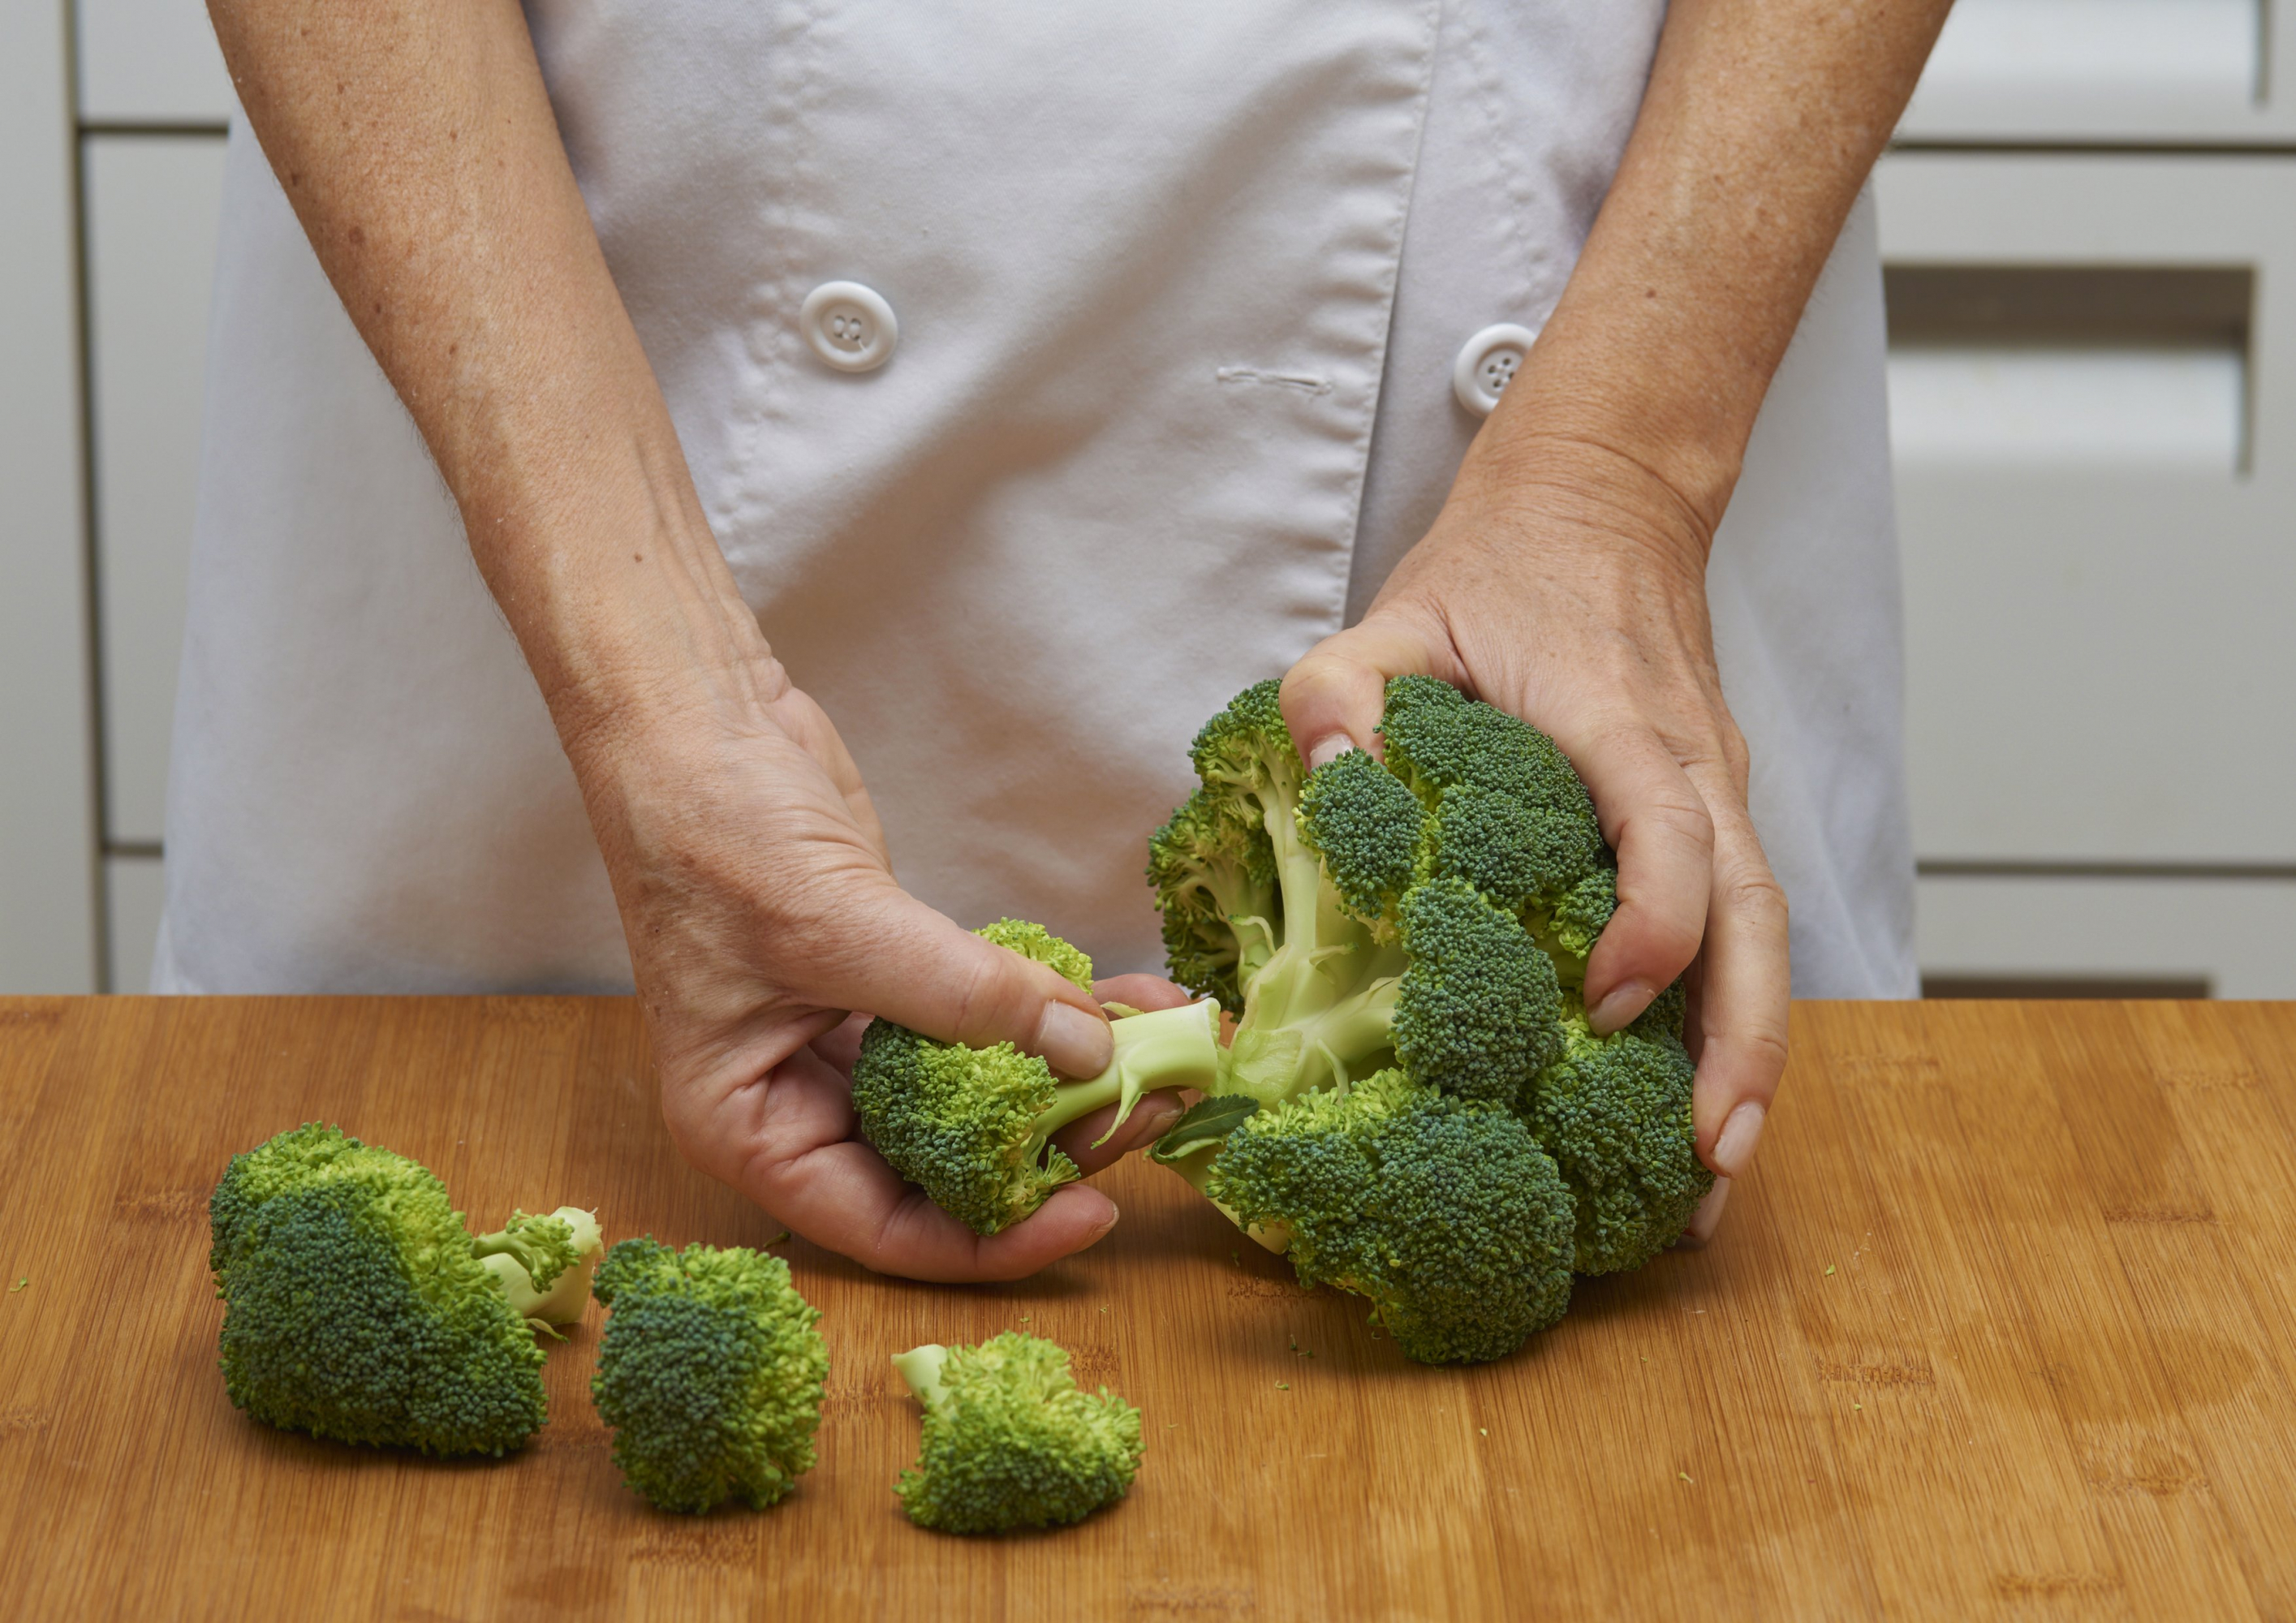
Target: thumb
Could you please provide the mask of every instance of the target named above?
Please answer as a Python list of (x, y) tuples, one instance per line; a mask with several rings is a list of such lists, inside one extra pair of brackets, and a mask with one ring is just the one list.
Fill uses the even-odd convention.
[(1368, 620), (1324, 639), (1292, 667), (1283, 679), (1280, 699), (1285, 723), (1306, 765), (1314, 770), (1350, 747), (1370, 750), (1384, 707), (1384, 686), (1390, 677), (1410, 674), (1441, 674), (1427, 637), (1392, 619)]
[(1108, 1021), (1093, 996), (1050, 968), (972, 933), (904, 892), (893, 891), (881, 914), (857, 935), (857, 965), (849, 974), (830, 976), (813, 990), (820, 1003), (877, 1014), (935, 1039), (983, 1048), (1006, 1040), (1045, 1059), (1057, 1071), (1072, 1078), (1091, 1078), (1106, 1069), (1113, 1055)]

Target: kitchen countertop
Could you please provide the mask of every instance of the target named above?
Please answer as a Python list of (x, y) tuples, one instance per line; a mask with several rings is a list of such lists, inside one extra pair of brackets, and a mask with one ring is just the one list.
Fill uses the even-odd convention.
[[(230, 1407), (214, 1364), (219, 1310), (206, 1270), (206, 1198), (229, 1155), (299, 1121), (324, 1119), (430, 1165), (480, 1228), (518, 1206), (597, 1205), (609, 1235), (764, 1245), (779, 1227), (681, 1162), (660, 1126), (636, 1008), (621, 999), (0, 999), (0, 1614), (70, 1617), (1264, 1618), (2296, 1617), (2296, 1004), (1813, 1004), (1796, 1006), (1788, 1085), (1715, 1246), (1580, 1287), (1565, 1324), (1497, 1365), (1454, 1370), (1409, 1365), (1348, 1296), (1307, 1293), (1166, 1172), (1136, 1160), (1103, 1177), (1125, 1217), (1106, 1242), (1029, 1282), (943, 1288), (880, 1278), (800, 1242), (778, 1245), (823, 1320), (832, 1358), (817, 1466), (782, 1507), (688, 1519), (652, 1512), (621, 1488), (586, 1392), (600, 1309), (549, 1355), (550, 1425), (504, 1461), (439, 1463), (273, 1432)], [(1149, 1451), (1131, 1497), (1075, 1530), (965, 1542), (911, 1529), (890, 1489), (915, 1447), (916, 1414), (887, 1357), (915, 1342), (972, 1340), (1015, 1326), (1062, 1340), (1086, 1385), (1105, 1382), (1144, 1408)]]

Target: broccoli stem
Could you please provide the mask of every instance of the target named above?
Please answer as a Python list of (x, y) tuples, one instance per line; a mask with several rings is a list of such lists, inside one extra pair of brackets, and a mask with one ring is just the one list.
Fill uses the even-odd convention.
[(1120, 1017), (1111, 1023), (1113, 1051), (1111, 1064), (1093, 1083), (1115, 1079), (1120, 1110), (1108, 1130), (1096, 1143), (1103, 1143), (1124, 1124), (1144, 1093), (1170, 1088), (1215, 1089), (1220, 1075), (1223, 1053), (1218, 1042), (1219, 1004), (1208, 998), (1192, 1004)]
[(916, 1399), (928, 1408), (936, 1406), (943, 1397), (941, 1375), (947, 1362), (948, 1349), (941, 1344), (924, 1344), (904, 1353), (894, 1355), (890, 1360)]

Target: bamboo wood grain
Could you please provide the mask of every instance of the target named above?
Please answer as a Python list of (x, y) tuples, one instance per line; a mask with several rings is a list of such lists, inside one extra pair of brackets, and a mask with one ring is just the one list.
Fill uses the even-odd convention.
[[(229, 1153), (304, 1119), (324, 1119), (426, 1161), (478, 1223), (563, 1201), (598, 1204), (610, 1234), (763, 1245), (776, 1226), (681, 1163), (660, 1128), (638, 1022), (624, 1001), (543, 999), (0, 1000), (0, 1616), (31, 1618), (2296, 1618), (2296, 1004), (1808, 1004), (1796, 1008), (1790, 1081), (1716, 1247), (1582, 1285), (1566, 1324), (1498, 1365), (1439, 1371), (1406, 1365), (1349, 1298), (1305, 1293), (1162, 1171), (1135, 1162), (1103, 1180), (1126, 1216), (1095, 1251), (1019, 1285), (950, 1289), (881, 1279), (797, 1242), (784, 1245), (833, 1354), (818, 1466), (781, 1509), (684, 1520), (651, 1512), (620, 1488), (586, 1394), (598, 1312), (550, 1356), (551, 1425), (507, 1461), (441, 1463), (277, 1434), (230, 1408), (213, 1364), (219, 1311), (205, 1272), (205, 1199)], [(1077, 1530), (965, 1543), (910, 1529), (889, 1488), (914, 1450), (915, 1418), (886, 1357), (922, 1340), (972, 1340), (1013, 1325), (1052, 1336), (1145, 1411), (1149, 1455), (1131, 1498)]]

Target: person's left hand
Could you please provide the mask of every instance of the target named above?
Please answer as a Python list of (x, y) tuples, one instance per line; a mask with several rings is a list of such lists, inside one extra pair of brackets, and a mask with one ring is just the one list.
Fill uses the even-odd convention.
[(1311, 767), (1351, 747), (1374, 749), (1388, 678), (1414, 673), (1436, 676), (1548, 732), (1587, 783), (1606, 838), (1618, 852), (1620, 906), (1589, 959), (1585, 991), (1592, 1025), (1602, 1034), (1620, 1029), (1687, 970), (1687, 1045), (1698, 1066), (1693, 1108), (1701, 1156), (1720, 1177), (1688, 1231), (1693, 1242), (1710, 1235), (1732, 1177), (1746, 1168), (1784, 1068), (1788, 981), (1786, 907), (1747, 812), (1747, 749), (1723, 699), (1712, 652), (1702, 572), (1710, 535), (1685, 502), (1635, 458), (1581, 440), (1525, 442), (1503, 458), (1479, 441), (1431, 530), (1398, 566), (1360, 624), (1328, 638), (1292, 668), (1282, 690), (1286, 723)]

